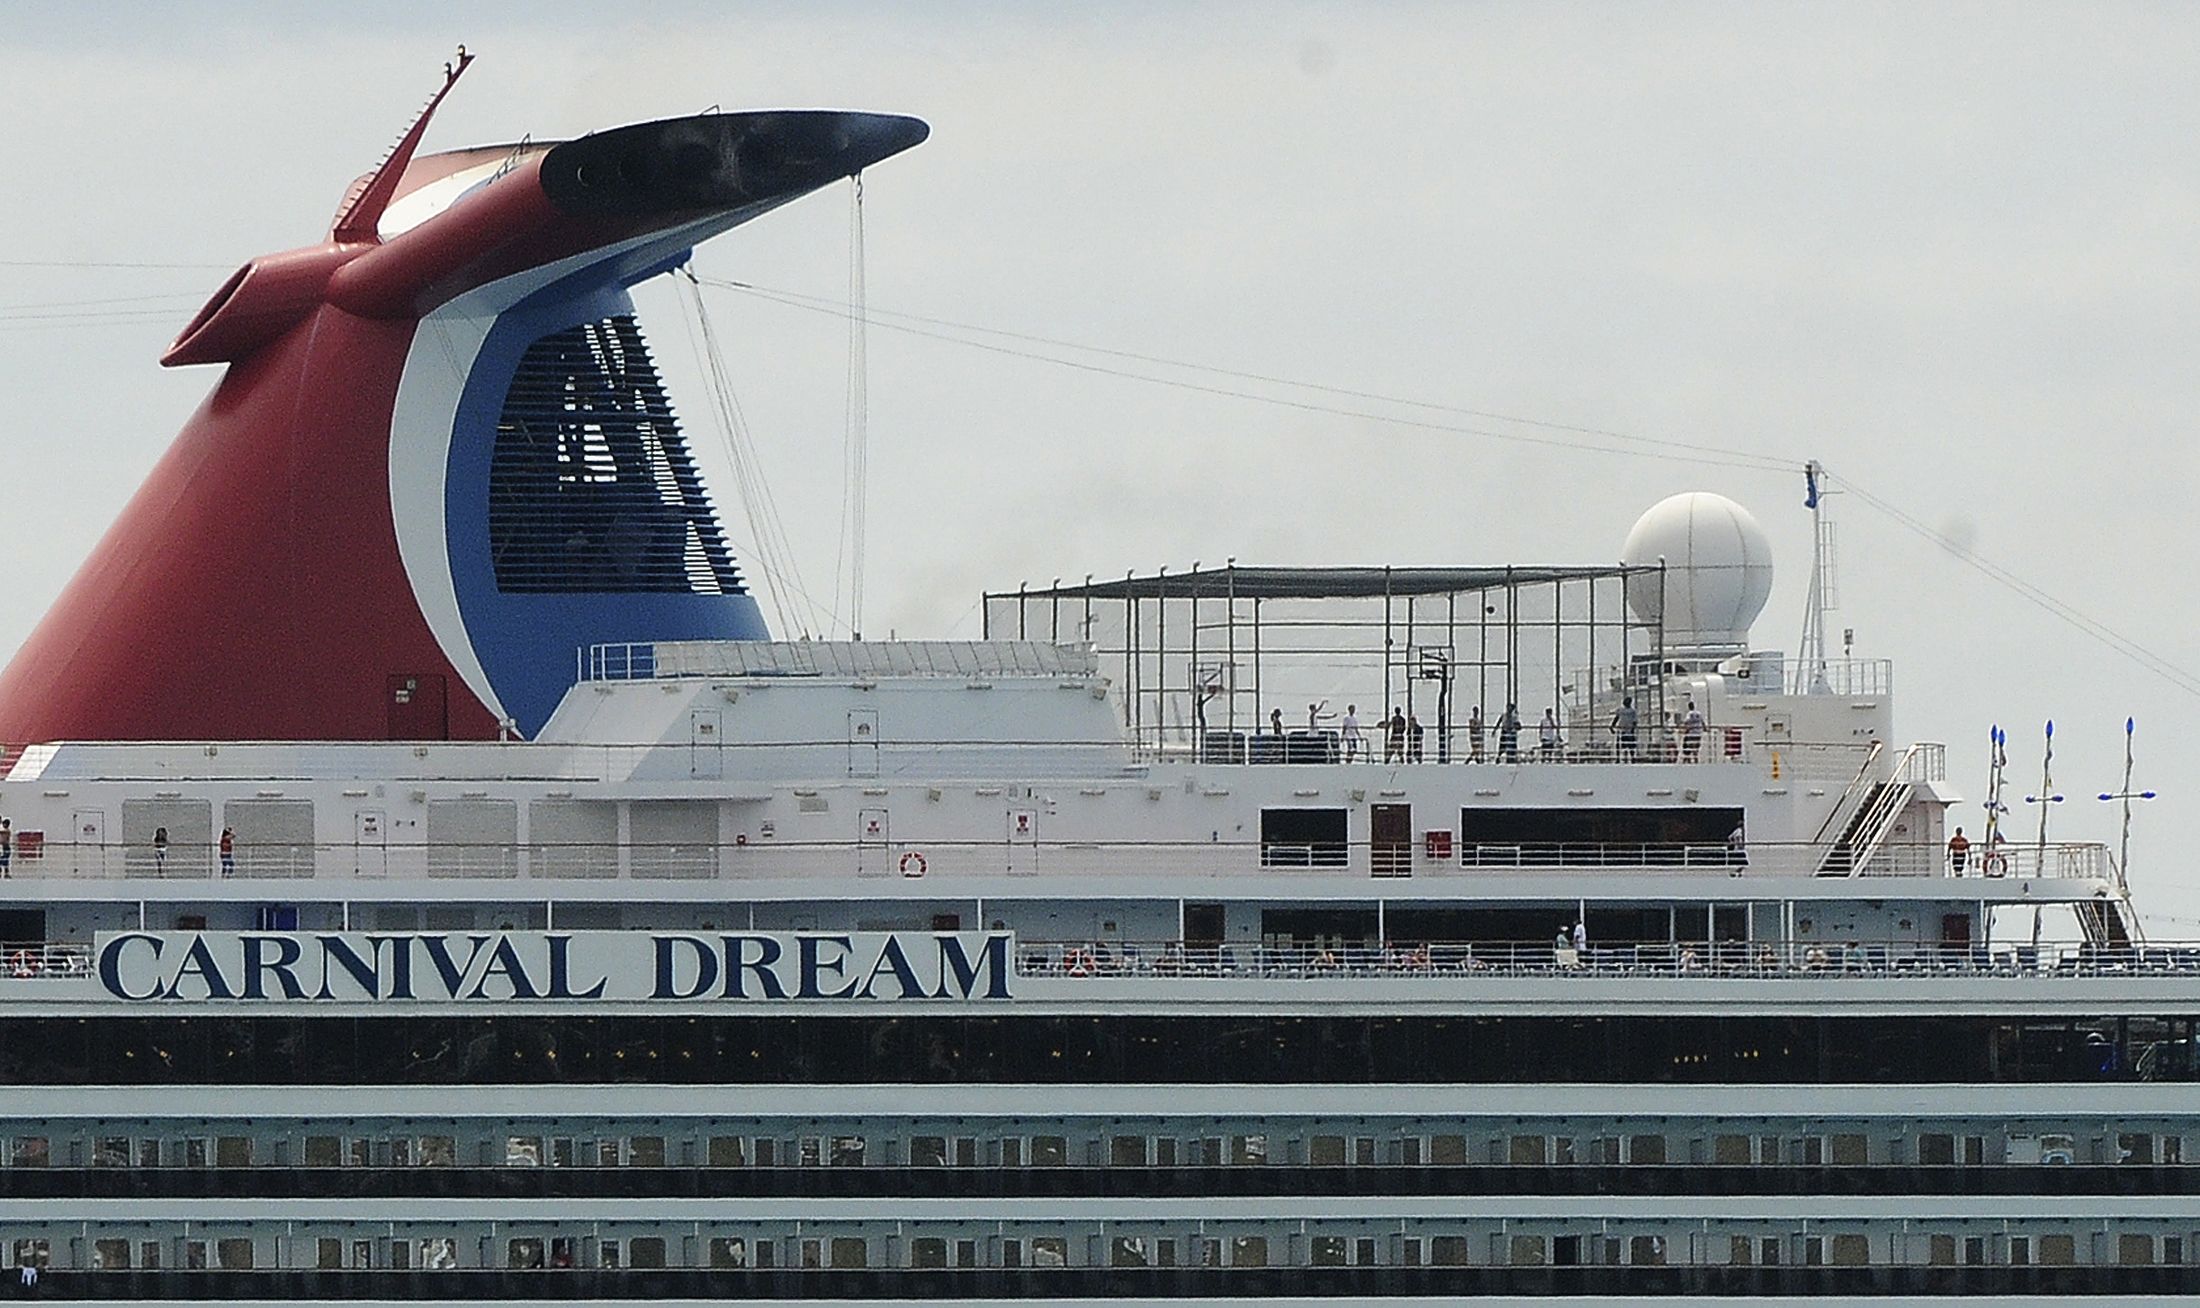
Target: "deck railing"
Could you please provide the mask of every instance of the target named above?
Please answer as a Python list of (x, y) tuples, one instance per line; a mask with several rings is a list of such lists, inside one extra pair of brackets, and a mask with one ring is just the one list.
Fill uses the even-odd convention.
[[(503, 840), (321, 843), (240, 841), (226, 858), (210, 843), (42, 841), (33, 848), (19, 843), (6, 871), (11, 879), (281, 882), (289, 880), (638, 881), (1044, 876), (1055, 878), (1269, 878), (1278, 886), (1312, 877), (1378, 880), (1612, 873), (1802, 881), (1817, 871), (1823, 847), (1811, 842), (1723, 841), (1526, 841), (1467, 837), (1450, 826), (1398, 842), (1294, 839), (1040, 839), (1045, 813), (1033, 807), (1028, 832), (985, 840), (937, 840), (894, 834), (883, 818), (876, 838), (516, 843)], [(2105, 846), (2091, 841), (1973, 847), (1961, 868), (1936, 844), (1884, 844), (1857, 875), (1893, 879), (2050, 879), (2109, 882), (2114, 872)]]
[(1171, 942), (1018, 942), (1017, 974), (1036, 977), (1200, 977), (1256, 980), (1317, 980), (1354, 978), (1681, 977), (1715, 979), (1768, 979), (1883, 978), (1892, 976), (2095, 977), (2146, 975), (2200, 975), (2200, 943), (2156, 943), (2120, 948), (2070, 944), (2022, 946), (1906, 941), (1733, 941), (1563, 945), (1506, 941), (1327, 945), (1262, 943), (1187, 945)]
[[(1353, 979), (1598, 978), (1685, 978), (1715, 980), (1775, 980), (1912, 977), (2069, 978), (2200, 975), (2200, 943), (2160, 942), (2121, 947), (2067, 944), (2001, 945), (1907, 941), (1812, 940), (1557, 944), (1508, 941), (1353, 944), (1262, 943), (1188, 944), (1173, 941), (1021, 942), (1016, 945), (1016, 975), (1039, 978), (1198, 978), (1249, 981), (1312, 981)], [(0, 980), (63, 980), (89, 977), (93, 967), (92, 946), (79, 942), (28, 942), (0, 946)]]
[[(144, 879), (166, 881), (334, 879), (587, 880), (773, 879), (786, 877), (991, 875), (1366, 876), (1381, 878), (1480, 876), (1509, 873), (1628, 872), (1761, 878), (1809, 875), (1820, 846), (1801, 842), (1634, 842), (1455, 840), (1445, 831), (1441, 855), (1428, 842), (1371, 844), (1365, 841), (1065, 840), (789, 840), (712, 842), (470, 842), (242, 844), (225, 860), (211, 846), (43, 841), (35, 855), (18, 854), (7, 871), (12, 879)], [(2108, 880), (2112, 871), (2106, 847), (2093, 841), (1975, 847), (1961, 868), (1936, 844), (1885, 845), (1858, 874), (1873, 877)]]

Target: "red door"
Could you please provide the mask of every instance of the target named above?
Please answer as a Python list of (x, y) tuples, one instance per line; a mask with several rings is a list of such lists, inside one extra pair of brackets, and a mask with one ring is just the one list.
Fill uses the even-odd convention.
[(388, 738), (394, 740), (448, 740), (447, 699), (445, 679), (441, 674), (391, 674), (388, 679), (387, 716)]

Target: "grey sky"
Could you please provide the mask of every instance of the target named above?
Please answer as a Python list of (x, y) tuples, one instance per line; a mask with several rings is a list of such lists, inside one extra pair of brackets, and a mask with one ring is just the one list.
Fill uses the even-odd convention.
[[(872, 306), (1360, 389), (1825, 463), (2185, 668), (2200, 669), (2191, 571), (2200, 284), (2200, 12), (2173, 5), (1120, 5), (1059, 14), (1053, 6), (379, 5), (371, 25), (349, 7), (9, 5), (0, 87), (9, 133), (0, 258), (218, 264), (198, 270), (0, 269), (1, 305), (171, 294), (140, 321), (0, 315), (11, 580), (0, 600), (0, 648), (18, 643), (215, 378), (210, 368), (162, 372), (153, 359), (229, 265), (320, 238), (344, 185), (388, 147), (460, 39), (482, 56), (430, 134), (429, 148), (572, 133), (711, 106), (833, 105), (917, 113), (934, 138), (866, 179)], [(1749, 505), (1771, 533), (1782, 572), (1757, 642), (1794, 645), (1809, 541), (1798, 476), (1557, 449), (1304, 412), (1129, 382), (873, 329), (870, 632), (975, 635), (978, 592), (1018, 581), (1210, 562), (1607, 561), (1641, 508), (1677, 489), (1717, 489)], [(1841, 499), (1843, 609), (1862, 653), (1896, 658), (1902, 735), (1949, 741), (1958, 785), (1980, 796), (1989, 723), (2009, 726), (2019, 795), (2036, 787), (2040, 721), (2058, 720), (2059, 833), (2111, 839), (2123, 717), (2139, 718), (2142, 780), (2167, 796), (2139, 819), (2134, 880), (2162, 935), (2200, 933), (2200, 880), (2185, 863), (2200, 834), (2200, 702), (2089, 641), (1851, 498)], [(829, 592), (839, 511), (844, 324), (722, 290), (710, 302), (810, 588)], [(705, 247), (699, 271), (831, 298), (845, 293), (847, 196), (834, 190)], [(674, 297), (650, 287), (642, 308), (709, 469), (719, 468)]]

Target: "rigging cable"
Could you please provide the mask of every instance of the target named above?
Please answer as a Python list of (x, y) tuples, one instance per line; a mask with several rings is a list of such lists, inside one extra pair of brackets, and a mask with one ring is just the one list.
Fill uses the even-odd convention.
[[(1594, 453), (1605, 453), (1791, 474), (1804, 460), (1630, 434), (1619, 430), (1536, 419), (1228, 369), (916, 315), (870, 310), (866, 318), (892, 331), (1086, 372), (1224, 397), (1447, 434), (1473, 436)], [(1936, 545), (1992, 581), (2186, 693), (2200, 697), (2200, 676), (1944, 535), (1847, 476), (1822, 466), (1823, 474), (1904, 529)], [(1533, 433), (1426, 420), (1361, 408), (1173, 378), (974, 339), (957, 333), (978, 334), (1242, 381), (1250, 381), (1409, 408), (1479, 417), (1537, 428)], [(806, 311), (834, 314), (844, 311), (819, 298), (738, 281), (705, 277), (700, 281)]]
[[(1270, 403), (1286, 402), (1269, 396), (1196, 385), (1145, 374), (1108, 369), (1042, 354), (997, 347), (922, 328), (968, 333), (1297, 390), (1508, 423), (1539, 429), (1631, 443), (1676, 452), (1665, 457), (1702, 456), (1702, 461), (1783, 473), (1791, 472), (1797, 461), (1780, 457), (1537, 418), (1198, 363), (916, 314), (869, 308), (867, 320), (890, 330), (1098, 373)], [(792, 307), (838, 316), (845, 311), (839, 304), (816, 296), (729, 279), (701, 277), (703, 284), (737, 291)], [(1299, 406), (1354, 417), (1374, 417), (1352, 409)], [(1467, 428), (1436, 428), (1513, 439), (1528, 438)], [(1548, 441), (1540, 443), (1595, 449), (1575, 442)], [(1648, 453), (1634, 450), (1609, 450), (1622, 453)]]
[[(735, 489), (753, 541), (750, 552), (782, 626), (807, 638), (819, 624), (816, 603), (803, 586), (785, 528), (724, 361), (724, 354), (692, 271), (683, 269), (685, 287), (698, 334), (689, 338), (711, 390), (713, 411), (734, 475)], [(809, 609), (808, 620), (796, 604), (797, 597)]]
[(845, 476), (843, 514), (847, 545), (848, 595), (847, 618), (851, 639), (861, 639), (866, 542), (868, 456), (867, 409), (867, 317), (862, 179), (861, 172), (851, 175), (848, 286), (846, 313), (848, 333), (844, 450)]

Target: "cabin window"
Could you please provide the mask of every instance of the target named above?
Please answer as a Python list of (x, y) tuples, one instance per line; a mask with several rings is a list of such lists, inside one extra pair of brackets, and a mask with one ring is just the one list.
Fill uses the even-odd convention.
[(431, 799), (426, 806), (427, 873), (432, 877), (473, 878), (509, 878), (517, 875), (518, 808), (515, 801), (484, 799)]
[(1265, 1236), (1241, 1236), (1231, 1240), (1231, 1265), (1238, 1267), (1264, 1267), (1268, 1265), (1268, 1242)]
[(1346, 809), (1278, 808), (1262, 810), (1260, 832), (1262, 866), (1273, 867), (1342, 866), (1347, 862), (1348, 823)]
[(127, 1269), (130, 1265), (130, 1242), (125, 1239), (95, 1239), (92, 1248), (92, 1268), (97, 1269)]
[(1040, 1268), (1065, 1267), (1068, 1263), (1066, 1238), (1061, 1237), (1035, 1237), (1030, 1242), (1031, 1265)]
[[(639, 1269), (663, 1269), (666, 1265), (666, 1241), (661, 1237), (639, 1237), (630, 1241), (628, 1248), (628, 1266)], [(861, 1266), (860, 1262), (853, 1265)]]
[(226, 800), (222, 810), (223, 826), (234, 831), (233, 852), (220, 868), (221, 874), (248, 877), (311, 877), (315, 870), (315, 806), (312, 800), (257, 798)]
[[(739, 1237), (717, 1237), (710, 1240), (708, 1248), (709, 1266), (715, 1269), (742, 1269), (748, 1265), (746, 1239)], [(923, 1240), (914, 1242), (913, 1249), (924, 1244)], [(928, 1265), (918, 1260), (914, 1265), (921, 1266)]]
[(1729, 857), (1728, 836), (1743, 822), (1741, 809), (1679, 805), (1659, 808), (1462, 808), (1459, 835), (1463, 866), (1506, 866), (1590, 863), (1600, 866), (1726, 866)]
[(714, 1136), (709, 1139), (707, 1151), (708, 1165), (714, 1167), (740, 1167), (746, 1164), (745, 1140), (740, 1136)]
[(252, 1240), (244, 1238), (228, 1238), (217, 1241), (215, 1250), (217, 1265), (221, 1270), (250, 1270), (254, 1265), (254, 1250)]
[(1152, 1265), (1148, 1240), (1142, 1236), (1116, 1236), (1110, 1242), (1110, 1265), (1120, 1267), (1146, 1267)]

